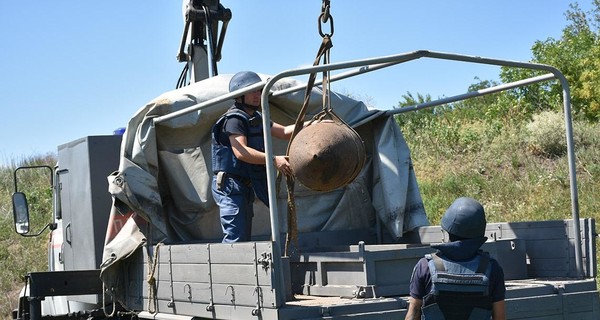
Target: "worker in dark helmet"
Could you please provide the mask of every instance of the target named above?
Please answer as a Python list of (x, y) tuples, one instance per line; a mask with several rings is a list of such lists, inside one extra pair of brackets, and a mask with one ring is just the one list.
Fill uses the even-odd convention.
[[(250, 240), (253, 214), (253, 204), (255, 196), (268, 206), (267, 182), (266, 173), (266, 157), (264, 146), (264, 136), (262, 123), (261, 104), (261, 89), (236, 97), (234, 105), (225, 114), (221, 116), (212, 128), (212, 166), (213, 172), (212, 191), (213, 197), (220, 209), (220, 218), (224, 236), (222, 242), (227, 243)], [(245, 71), (234, 74), (229, 83), (229, 91), (232, 92), (252, 85), (261, 82), (260, 75), (250, 71)], [(277, 138), (289, 140), (294, 129), (294, 125), (284, 126), (271, 121), (271, 135)], [(273, 162), (277, 169), (285, 175), (293, 174), (286, 156), (275, 156)]]
[(505, 319), (505, 287), (503, 270), (496, 260), (492, 259), (487, 252), (483, 252), (479, 248), (488, 240), (485, 236), (486, 221), (484, 209), (480, 203), (472, 198), (463, 197), (454, 201), (442, 217), (441, 224), (442, 229), (448, 234), (450, 242), (431, 246), (438, 251), (430, 254), (419, 260), (413, 271), (410, 284), (410, 297), (409, 306), (405, 319), (414, 320), (418, 319), (473, 320), (501, 320)]

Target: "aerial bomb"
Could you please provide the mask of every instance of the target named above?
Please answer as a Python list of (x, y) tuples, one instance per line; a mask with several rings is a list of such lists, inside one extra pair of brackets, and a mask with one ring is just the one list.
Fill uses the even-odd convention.
[(345, 186), (354, 180), (360, 172), (366, 160), (365, 148), (362, 139), (351, 127), (340, 121), (320, 121), (311, 124), (301, 130), (292, 141), (289, 152), (289, 162), (296, 178), (305, 186), (316, 191), (330, 191)]

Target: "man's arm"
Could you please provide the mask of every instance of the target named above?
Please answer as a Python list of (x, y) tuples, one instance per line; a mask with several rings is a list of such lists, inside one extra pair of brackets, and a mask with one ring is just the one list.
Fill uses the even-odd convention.
[(255, 149), (248, 146), (247, 141), (247, 137), (243, 135), (230, 135), (229, 139), (234, 154), (237, 159), (247, 163), (254, 164), (265, 164), (265, 154)]
[(407, 313), (405, 317), (405, 320), (420, 320), (421, 318), (421, 310), (423, 302), (421, 299), (417, 299), (413, 297), (410, 297), (409, 302), (409, 307)]
[[(243, 161), (247, 163), (254, 164), (266, 164), (266, 154), (248, 146), (246, 136), (242, 135), (231, 135), (229, 138), (232, 148), (234, 155), (238, 160)], [(285, 156), (276, 156), (274, 160), (275, 167), (280, 171), (287, 175), (291, 175), (292, 171), (288, 161)]]
[(294, 129), (294, 124), (286, 126), (284, 126), (278, 123), (274, 122), (273, 121), (273, 125), (271, 127), (271, 135), (279, 139), (285, 140), (289, 140), (290, 139)]
[(492, 306), (492, 319), (495, 320), (504, 320), (506, 319), (505, 310), (505, 302), (506, 301), (502, 300), (500, 301), (494, 302)]

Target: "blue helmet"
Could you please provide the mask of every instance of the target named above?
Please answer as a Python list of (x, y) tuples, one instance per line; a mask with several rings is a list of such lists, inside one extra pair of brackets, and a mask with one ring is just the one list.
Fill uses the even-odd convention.
[(235, 74), (231, 79), (229, 83), (229, 92), (231, 92), (244, 88), (262, 81), (259, 75), (254, 72), (250, 71), (243, 71)]
[(447, 232), (458, 237), (467, 239), (483, 237), (485, 233), (486, 223), (484, 208), (479, 202), (474, 199), (466, 197), (462, 197), (455, 200), (446, 211), (441, 221), (441, 227)]

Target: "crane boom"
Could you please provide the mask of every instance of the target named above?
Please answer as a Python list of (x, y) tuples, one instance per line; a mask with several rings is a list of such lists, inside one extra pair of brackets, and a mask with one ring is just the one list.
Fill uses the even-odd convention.
[[(214, 76), (218, 75), (217, 63), (221, 58), (221, 52), (226, 32), (227, 26), (232, 17), (231, 10), (220, 4), (219, 0), (183, 0), (183, 6), (184, 28), (177, 58), (179, 62), (185, 62), (186, 64), (178, 81), (177, 88)], [(219, 22), (221, 23), (220, 29)]]

